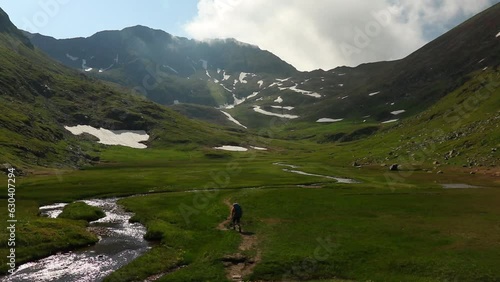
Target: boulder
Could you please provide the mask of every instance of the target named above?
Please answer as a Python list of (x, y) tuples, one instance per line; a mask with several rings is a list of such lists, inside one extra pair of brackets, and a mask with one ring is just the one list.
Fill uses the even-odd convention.
[(394, 164), (390, 166), (390, 171), (399, 171), (399, 165), (398, 164)]

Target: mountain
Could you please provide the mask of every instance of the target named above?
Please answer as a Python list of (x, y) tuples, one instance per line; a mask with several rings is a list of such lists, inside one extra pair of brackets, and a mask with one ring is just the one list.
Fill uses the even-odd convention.
[(114, 130), (145, 130), (149, 135), (148, 147), (169, 147), (186, 143), (210, 146), (237, 142), (239, 138), (236, 132), (188, 119), (172, 110), (152, 102), (143, 97), (124, 92), (118, 88), (104, 83), (83, 73), (64, 66), (54, 61), (33, 46), (30, 42), (10, 21), (7, 15), (0, 8), (0, 164), (8, 163), (26, 168), (43, 166), (58, 167), (80, 166), (96, 160), (99, 146), (95, 146), (90, 137), (74, 137), (64, 126), (86, 125)]
[(215, 106), (232, 102), (232, 95), (212, 79), (208, 81), (212, 76), (220, 81), (234, 74), (233, 80), (240, 76), (240, 72), (279, 75), (296, 73), (296, 69), (269, 52), (261, 50), (257, 47), (242, 43), (232, 39), (203, 42), (173, 36), (163, 31), (151, 29), (143, 26), (135, 26), (118, 31), (102, 31), (88, 38), (80, 38), (59, 40), (38, 34), (26, 34), (35, 45), (53, 58), (70, 67), (81, 70), (96, 77), (133, 88), (138, 92), (159, 103), (170, 105), (179, 102)]
[(403, 59), (395, 61), (365, 64), (355, 67), (340, 67), (327, 71), (319, 70), (311, 72), (297, 73), (289, 77), (284, 75), (272, 80), (266, 80), (262, 88), (255, 97), (243, 103), (230, 111), (237, 120), (250, 127), (259, 127), (264, 125), (269, 117), (254, 112), (256, 106), (274, 114), (283, 114), (282, 105), (289, 108), (283, 112), (294, 117), (290, 122), (313, 122), (323, 118), (336, 120), (341, 119), (355, 123), (370, 122), (382, 122), (410, 117), (427, 109), (469, 80), (474, 72), (486, 69), (498, 69), (500, 61), (500, 39), (497, 35), (500, 30), (500, 4), (497, 4), (472, 18)]
[[(285, 119), (289, 130), (277, 135), (286, 139), (309, 139), (318, 142), (348, 142), (386, 134), (386, 130), (411, 134), (407, 129), (432, 120), (448, 125), (446, 114), (458, 109), (470, 109), (469, 100), (461, 97), (475, 96), (474, 88), (483, 89), (488, 85), (493, 95), (486, 100), (489, 105), (497, 105), (498, 93), (498, 73), (500, 58), (500, 17), (500, 3), (475, 16), (401, 60), (365, 64), (355, 67), (344, 66), (325, 71), (299, 72), (275, 56), (256, 47), (230, 40), (217, 40), (207, 43), (175, 37), (164, 32), (142, 27), (99, 33), (89, 38), (58, 40), (40, 35), (30, 35), (32, 43), (60, 61), (94, 78), (125, 87), (131, 87), (151, 100), (168, 105), (174, 110), (192, 118), (227, 126), (233, 118), (239, 123), (237, 127), (259, 130), (275, 126), (275, 117)], [(467, 139), (463, 132), (471, 132), (474, 128), (486, 134), (497, 135), (495, 126), (476, 127), (483, 121), (496, 119), (496, 112), (482, 102), (473, 109), (481, 109), (482, 114), (475, 114), (476, 119), (462, 118), (463, 122), (447, 134), (459, 136), (452, 143), (466, 142), (469, 149), (471, 144), (482, 143), (478, 138)], [(443, 146), (441, 150), (463, 148), (463, 144), (451, 146)], [(483, 145), (494, 148), (498, 144), (488, 139)], [(456, 92), (466, 85), (473, 85), (457, 96)], [(394, 144), (386, 150), (397, 151), (400, 145)], [(97, 59), (101, 50), (107, 59)]]
[[(288, 114), (294, 118), (292, 122), (302, 121), (313, 122), (322, 118), (351, 120), (356, 122), (369, 121), (381, 122), (409, 117), (425, 110), (468, 80), (468, 74), (486, 67), (496, 68), (500, 60), (500, 46), (496, 35), (500, 29), (500, 21), (497, 16), (500, 11), (500, 3), (469, 20), (405, 58), (397, 61), (364, 64), (357, 67), (341, 67), (327, 71), (300, 72), (270, 53), (234, 40), (215, 40), (208, 42), (200, 42), (176, 37), (162, 31), (137, 26), (118, 31), (107, 31), (98, 33), (91, 37), (60, 40), (36, 34), (29, 36), (33, 44), (64, 64), (88, 73), (95, 77), (130, 87), (152, 100), (165, 105), (184, 104), (183, 112), (192, 104), (219, 107), (226, 105), (230, 113), (250, 128), (266, 127), (269, 117), (255, 111), (260, 109), (277, 116)], [(212, 111), (206, 111), (204, 116), (210, 116)], [(199, 112), (199, 107), (188, 112)], [(281, 98), (284, 103), (275, 103)], [(281, 106), (288, 107), (284, 111)]]

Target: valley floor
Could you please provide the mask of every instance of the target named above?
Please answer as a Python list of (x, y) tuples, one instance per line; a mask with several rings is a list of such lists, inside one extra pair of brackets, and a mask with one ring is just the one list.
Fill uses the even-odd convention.
[[(77, 171), (48, 170), (29, 177), (19, 178), (18, 195), (17, 263), (20, 263), (94, 242), (95, 237), (85, 231), (83, 223), (65, 219), (38, 218), (38, 207), (42, 205), (100, 197), (139, 195), (121, 200), (120, 204), (136, 214), (132, 219), (146, 225), (146, 238), (155, 242), (147, 253), (107, 277), (105, 281), (284, 281), (500, 281), (500, 271), (497, 266), (500, 259), (500, 183), (493, 167), (471, 176), (468, 170), (454, 167), (441, 167), (443, 174), (429, 173), (424, 170), (389, 172), (387, 167), (378, 166), (352, 167), (346, 153), (332, 161), (328, 150), (308, 150), (297, 145), (280, 150), (220, 153), (217, 158), (203, 150), (137, 150), (112, 147), (104, 151), (101, 165)], [(244, 210), (242, 235), (221, 225), (229, 215), (229, 202), (239, 202)], [(6, 272), (7, 232), (2, 230), (1, 269)], [(355, 179), (358, 183), (343, 184), (322, 176), (328, 176)], [(457, 189), (444, 189), (442, 184), (464, 184), (479, 188)], [(1, 209), (0, 216), (6, 219), (6, 209)], [(2, 195), (2, 206), (6, 206), (7, 199)], [(297, 175), (293, 170), (307, 173)]]

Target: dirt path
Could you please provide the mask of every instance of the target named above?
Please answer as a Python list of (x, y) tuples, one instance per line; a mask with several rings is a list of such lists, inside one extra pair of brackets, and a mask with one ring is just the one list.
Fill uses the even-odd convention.
[[(261, 251), (257, 247), (257, 238), (254, 234), (250, 232), (246, 232), (243, 230), (242, 234), (241, 232), (242, 241), (239, 246), (239, 252), (231, 255), (225, 256), (222, 260), (226, 268), (226, 275), (229, 280), (236, 281), (244, 281), (242, 278), (252, 273), (254, 268), (261, 259)], [(217, 226), (218, 231), (219, 230), (227, 231), (230, 230), (226, 227), (230, 224), (230, 219), (226, 219)], [(223, 201), (230, 208), (232, 206), (228, 198)], [(255, 253), (253, 257), (248, 257), (247, 253)]]

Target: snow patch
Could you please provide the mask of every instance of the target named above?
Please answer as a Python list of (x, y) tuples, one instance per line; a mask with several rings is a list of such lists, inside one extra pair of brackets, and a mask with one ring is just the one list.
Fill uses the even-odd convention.
[(280, 118), (293, 119), (299, 118), (299, 116), (287, 114), (278, 114), (266, 111), (260, 108), (262, 107), (259, 106), (254, 106), (254, 108), (253, 110), (258, 113), (260, 113), (264, 115), (280, 117)]
[(392, 115), (399, 115), (406, 112), (406, 110), (399, 110), (391, 112)]
[(251, 99), (257, 96), (260, 92), (254, 92), (246, 98), (248, 99), (246, 100)]
[(225, 71), (223, 73), (223, 81), (229, 80), (231, 77), (231, 75), (227, 75)]
[(263, 79), (262, 81), (261, 79), (259, 82), (258, 80), (259, 88), (263, 88), (262, 87), (264, 83)]
[(383, 122), (382, 123), (382, 124), (386, 124), (393, 123), (399, 121), (399, 119), (392, 119), (394, 120), (390, 120)]
[(496, 38), (500, 37), (500, 31), (498, 34), (497, 32)]
[(326, 118), (322, 118), (318, 120), (315, 122), (320, 123), (333, 123), (342, 121), (345, 119), (336, 119)]
[(245, 102), (246, 100), (246, 98), (242, 98), (242, 99), (237, 98), (235, 94), (233, 94), (234, 102), (234, 106), (237, 106)]
[(265, 148), (252, 146), (249, 147), (255, 150), (263, 151), (267, 151), (269, 149)]
[(291, 79), (291, 77), (284, 79), (278, 79), (277, 77), (276, 81), (283, 82), (285, 82)]
[(280, 106), (271, 106), (272, 108), (279, 109), (284, 109), (290, 111), (294, 109), (295, 109), (295, 107), (289, 106), (284, 107)]
[(228, 119), (239, 126), (243, 127), (243, 128), (247, 129), (247, 127), (243, 125), (228, 113), (223, 111), (220, 111), (225, 115), (226, 115)]
[(73, 61), (76, 61), (80, 58), (73, 56), (69, 55), (71, 54), (66, 53), (66, 57)]
[(89, 72), (93, 70), (93, 68), (87, 68), (83, 71), (88, 72)]
[(379, 90), (378, 92), (374, 92), (367, 95), (371, 97), (374, 96), (375, 96), (381, 93)]
[(99, 143), (106, 145), (119, 145), (139, 149), (144, 149), (148, 147), (145, 144), (139, 143), (149, 140), (149, 135), (144, 131), (111, 130), (105, 129), (103, 128), (97, 129), (91, 126), (83, 125), (78, 125), (73, 127), (65, 126), (65, 129), (69, 131), (75, 135), (80, 135), (83, 133), (87, 133), (96, 137), (99, 139)]
[(210, 78), (212, 78), (207, 69), (206, 71), (206, 75)]
[(345, 96), (340, 99), (344, 100), (347, 99), (349, 96)]
[(243, 84), (247, 84), (248, 82), (246, 81), (246, 77), (250, 74), (242, 72), (241, 74), (240, 72), (239, 81), (239, 82)]
[(219, 74), (221, 73), (221, 69), (218, 68), (217, 71), (218, 75)]
[(248, 151), (248, 149), (243, 147), (235, 146), (222, 146), (220, 147), (214, 147), (214, 149), (219, 150), (229, 151), (238, 152), (244, 152)]
[(281, 103), (279, 104), (283, 103), (284, 100), (280, 97), (282, 96), (280, 96), (275, 100), (273, 101), (276, 103)]
[(310, 91), (298, 89), (297, 88), (298, 85), (296, 84), (295, 86), (291, 87), (280, 87), (279, 89), (282, 91), (286, 90), (290, 90), (300, 94), (316, 98), (321, 98), (322, 96), (318, 93)]
[(171, 67), (167, 65), (165, 67), (169, 69), (175, 73), (178, 74), (178, 71)]

